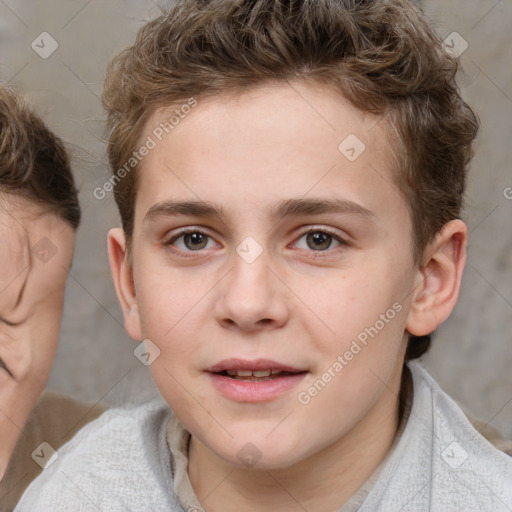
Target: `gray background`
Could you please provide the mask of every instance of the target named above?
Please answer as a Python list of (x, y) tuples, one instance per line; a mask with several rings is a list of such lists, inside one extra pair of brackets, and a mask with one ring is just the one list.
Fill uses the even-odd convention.
[[(151, 1), (48, 0), (35, 2), (0, 0), (0, 79), (17, 87), (35, 104), (52, 129), (65, 140), (72, 154), (84, 215), (77, 242), (75, 258), (68, 285), (60, 345), (48, 387), (88, 400), (101, 400), (113, 404), (126, 400), (144, 401), (157, 393), (148, 372), (132, 354), (136, 344), (125, 335), (108, 268), (106, 238), (108, 228), (119, 222), (111, 194), (101, 202), (93, 197), (93, 190), (104, 183), (108, 176), (102, 139), (104, 118), (99, 98), (106, 64), (119, 50), (131, 43), (137, 30), (143, 23), (159, 14), (159, 6)], [(464, 68), (459, 80), (465, 96), (480, 114), (482, 127), (469, 181), (468, 198), (464, 217), (471, 231), (468, 262), (459, 302), (453, 315), (438, 331), (433, 349), (424, 359), (426, 366), (450, 394), (478, 415), (512, 438), (512, 228), (512, 200), (505, 197), (504, 191), (512, 185), (512, 145), (510, 141), (512, 130), (512, 2), (503, 0), (428, 0), (424, 7), (444, 37), (457, 31), (470, 45), (461, 58)], [(60, 46), (48, 59), (42, 59), (30, 46), (42, 32), (49, 32)]]

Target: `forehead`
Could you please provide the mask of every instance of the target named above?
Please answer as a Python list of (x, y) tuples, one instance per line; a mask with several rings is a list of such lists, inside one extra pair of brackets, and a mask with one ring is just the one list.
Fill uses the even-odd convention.
[(345, 199), (356, 201), (366, 207), (372, 195), (387, 201), (404, 203), (394, 184), (393, 159), (386, 121), (359, 110), (341, 95), (324, 86), (290, 83), (262, 86), (249, 92), (219, 96), (205, 100), (197, 99), (197, 106), (186, 115), (182, 112), (178, 123), (159, 139), (159, 135), (172, 117), (176, 120), (181, 107), (162, 108), (154, 112), (146, 125), (141, 140), (154, 142), (154, 146), (139, 164), (140, 179), (136, 205), (136, 220), (155, 203), (169, 200), (171, 195), (193, 199), (203, 198), (238, 207), (258, 203), (263, 207), (262, 200), (275, 202), (284, 198), (295, 198), (318, 194), (335, 196), (341, 193)]
[(0, 199), (0, 238), (4, 242), (0, 244), (0, 259), (1, 263), (0, 280), (0, 303), (4, 295), (3, 292), (6, 286), (21, 272), (29, 266), (30, 262), (30, 244), (27, 219), (26, 218), (27, 213), (23, 206), (27, 206), (24, 200), (20, 200), (2, 195)]
[(0, 244), (0, 316), (12, 313), (27, 296), (28, 283), (39, 283), (39, 293), (50, 292), (55, 286), (59, 286), (71, 261), (75, 232), (67, 222), (57, 217), (44, 206), (17, 195), (7, 194), (0, 194), (0, 238), (5, 242)]
[(68, 223), (54, 214), (48, 206), (43, 205), (19, 195), (8, 193), (0, 193), (0, 237), (9, 243), (0, 244), (2, 248), (2, 254), (21, 259), (25, 258), (25, 253), (30, 252), (33, 245), (43, 238), (51, 239), (56, 244), (67, 245), (74, 240), (74, 231)]

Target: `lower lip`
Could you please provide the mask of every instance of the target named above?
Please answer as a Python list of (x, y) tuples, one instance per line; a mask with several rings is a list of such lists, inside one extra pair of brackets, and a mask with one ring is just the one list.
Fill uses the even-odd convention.
[(219, 374), (208, 373), (216, 389), (229, 399), (241, 402), (259, 402), (268, 401), (278, 397), (289, 391), (296, 386), (303, 380), (307, 372), (275, 378), (271, 380), (259, 381), (249, 381), (233, 379)]

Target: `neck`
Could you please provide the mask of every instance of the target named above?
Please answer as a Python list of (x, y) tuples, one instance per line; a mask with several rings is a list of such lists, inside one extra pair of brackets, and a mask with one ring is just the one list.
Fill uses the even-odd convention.
[(385, 389), (377, 402), (353, 429), (325, 449), (289, 467), (269, 470), (242, 468), (228, 463), (209, 450), (193, 436), (190, 443), (188, 472), (193, 489), (207, 512), (236, 512), (248, 510), (256, 512), (272, 510), (314, 510), (320, 512), (331, 512), (346, 503), (371, 475), (384, 459), (392, 446), (397, 431), (399, 416), (399, 405), (400, 373), (389, 384), (395, 392)]

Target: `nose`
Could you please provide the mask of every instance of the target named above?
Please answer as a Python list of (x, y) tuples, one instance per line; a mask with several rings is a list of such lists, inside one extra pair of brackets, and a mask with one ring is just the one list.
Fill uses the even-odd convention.
[(223, 281), (219, 290), (220, 296), (215, 304), (215, 314), (218, 321), (225, 328), (236, 328), (249, 332), (264, 330), (270, 330), (285, 325), (289, 316), (289, 298), (286, 293), (287, 289), (281, 280), (271, 268), (270, 263), (264, 252), (254, 261), (250, 263), (244, 260), (238, 253), (234, 252), (233, 257), (233, 266), (231, 270)]

